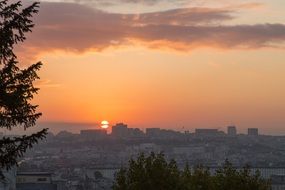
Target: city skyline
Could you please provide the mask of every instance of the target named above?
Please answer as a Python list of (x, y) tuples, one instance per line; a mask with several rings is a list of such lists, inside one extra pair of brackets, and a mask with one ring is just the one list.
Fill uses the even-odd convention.
[(170, 128), (190, 127), (189, 131), (197, 127), (212, 128), (234, 124), (242, 127), (243, 132), (250, 127), (259, 127), (264, 133), (277, 134), (285, 134), (285, 121), (283, 116), (285, 112), (285, 79), (283, 75), (285, 55), (284, 51), (285, 31), (283, 0), (235, 1), (229, 0), (209, 1), (195, 1), (183, 0), (174, 2), (165, 0), (149, 1), (130, 1), (120, 0), (103, 2), (99, 0), (89, 1), (63, 0), (51, 1), (43, 0), (41, 4), (40, 12), (35, 19), (35, 28), (22, 46), (18, 47), (19, 58), (28, 64), (40, 60), (44, 63), (37, 86), (42, 88), (34, 101), (40, 105), (39, 110), (44, 113), (40, 122), (97, 123), (106, 120), (112, 123), (123, 121), (133, 126), (144, 128), (148, 126)]
[(243, 135), (248, 134), (248, 129), (258, 129), (258, 134), (262, 135), (277, 136), (285, 136), (285, 134), (279, 133), (272, 133), (265, 131), (262, 129), (257, 127), (247, 126), (248, 127), (242, 126), (238, 126), (231, 124), (223, 126), (215, 126), (207, 127), (199, 126), (201, 127), (195, 126), (186, 127), (188, 126), (177, 127), (149, 126), (143, 127), (134, 125), (130, 125), (126, 123), (123, 122), (109, 123), (109, 127), (102, 127), (102, 124), (98, 123), (78, 123), (58, 122), (39, 122), (37, 126), (37, 127), (32, 130), (26, 130), (28, 131), (20, 130), (9, 131), (7, 130), (2, 130), (3, 134), (8, 135), (14, 135), (29, 134), (39, 129), (46, 128), (48, 128), (50, 133), (57, 134), (64, 131), (69, 132), (75, 134), (79, 134), (83, 130), (106, 130), (108, 134), (112, 134), (112, 127), (117, 125), (118, 124), (125, 124), (130, 128), (134, 129), (138, 129), (145, 133), (147, 129), (158, 128), (164, 130), (169, 130), (182, 133), (192, 133), (194, 134), (197, 129), (205, 129), (216, 130), (226, 133), (224, 134), (228, 134), (228, 127), (234, 127), (235, 129), (236, 134), (238, 134)]

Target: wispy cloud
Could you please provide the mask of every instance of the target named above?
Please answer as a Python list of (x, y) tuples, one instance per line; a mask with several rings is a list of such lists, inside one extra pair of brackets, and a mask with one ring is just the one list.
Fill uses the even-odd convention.
[(43, 79), (36, 81), (35, 86), (39, 88), (56, 88), (62, 86), (61, 84), (55, 83), (50, 80), (46, 79)]
[[(180, 7), (197, 7), (197, 6), (201, 7), (222, 6), (239, 6), (243, 6), (243, 8), (254, 8), (259, 7), (263, 4), (256, 2), (250, 2), (247, 0), (238, 0), (240, 1), (232, 0), (174, 0), (122, 0), (41, 0), (39, 1), (46, 2), (57, 2), (72, 3), (76, 3), (91, 6), (98, 8), (98, 7), (102, 8), (112, 6), (120, 6), (133, 5), (149, 7), (158, 6), (160, 6), (160, 10), (164, 7), (173, 7), (177, 8)], [(163, 7), (162, 7), (159, 5), (163, 5)]]

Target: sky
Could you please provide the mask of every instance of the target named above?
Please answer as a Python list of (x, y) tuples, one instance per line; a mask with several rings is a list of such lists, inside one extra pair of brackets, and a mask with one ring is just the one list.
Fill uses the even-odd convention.
[[(44, 65), (40, 72), (41, 79), (36, 83), (41, 89), (34, 101), (40, 105), (39, 109), (43, 114), (40, 123), (57, 123), (55, 131), (63, 130), (58, 123), (64, 123), (64, 129), (68, 130), (68, 123), (72, 124), (69, 130), (78, 131), (86, 126), (95, 128), (103, 120), (107, 120), (111, 125), (121, 121), (132, 127), (138, 127), (142, 129), (149, 127), (157, 127), (192, 131), (196, 128), (215, 128), (224, 129), (228, 125), (236, 125), (239, 132), (244, 132), (249, 127), (258, 127), (263, 134), (285, 134), (285, 79), (284, 75), (285, 67), (285, 21), (285, 0), (125, 0), (42, 0), (39, 14), (34, 17), (36, 25), (32, 33), (27, 36), (28, 40), (17, 47), (19, 59), (27, 65), (41, 60)], [(79, 125), (75, 127), (74, 123), (86, 123), (91, 125)], [(25, 1), (26, 6), (31, 1)]]

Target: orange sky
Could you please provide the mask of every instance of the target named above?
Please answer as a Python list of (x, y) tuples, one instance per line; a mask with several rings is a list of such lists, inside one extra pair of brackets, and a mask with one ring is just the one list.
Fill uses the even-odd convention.
[[(284, 43), (285, 39), (285, 14), (281, 11), (285, 6), (282, 0), (239, 1), (223, 0), (201, 4), (183, 0), (173, 3), (164, 0), (152, 1), (138, 1), (136, 5), (121, 0), (113, 1), (119, 3), (103, 7), (100, 0), (77, 3), (60, 2), (43, 2), (40, 12), (36, 19), (36, 27), (26, 43), (19, 50), (20, 58), (27, 63), (37, 59), (43, 61), (44, 65), (40, 73), (41, 79), (37, 84), (41, 89), (35, 101), (39, 104), (43, 115), (40, 122), (74, 122), (99, 123), (103, 120), (107, 120), (111, 123), (124, 122), (133, 127), (156, 127), (192, 130), (197, 127), (225, 128), (227, 125), (236, 124), (242, 132), (246, 127), (260, 127), (262, 133), (285, 133), (285, 79), (284, 75), (285, 65)], [(129, 11), (131, 6), (135, 12)]]

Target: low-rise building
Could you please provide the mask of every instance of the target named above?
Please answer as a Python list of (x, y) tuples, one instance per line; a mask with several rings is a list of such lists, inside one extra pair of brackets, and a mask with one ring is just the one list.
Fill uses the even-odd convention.
[(17, 176), (16, 184), (17, 190), (57, 190), (57, 185), (53, 183), (52, 179), (52, 175), (51, 173), (43, 172), (21, 172), (23, 173), (18, 173)]
[(258, 128), (248, 128), (248, 135), (251, 136), (258, 136)]
[(0, 190), (16, 190), (16, 167), (13, 167), (9, 170), (2, 169), (0, 170), (4, 177), (2, 180), (0, 177)]
[(107, 130), (103, 129), (88, 129), (84, 130), (81, 130), (80, 132), (80, 136), (85, 140), (101, 140), (106, 138), (107, 136)]
[(285, 175), (273, 175), (271, 176), (271, 180), (272, 186), (271, 184), (272, 190), (285, 190)]

